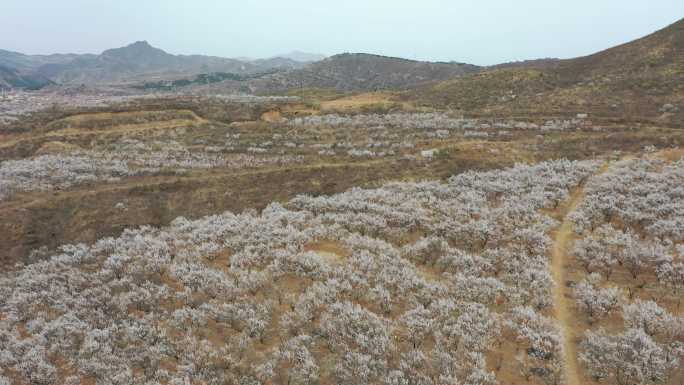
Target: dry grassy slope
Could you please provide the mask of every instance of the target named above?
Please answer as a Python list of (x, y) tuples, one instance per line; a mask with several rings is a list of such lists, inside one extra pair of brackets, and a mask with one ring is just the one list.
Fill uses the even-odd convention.
[[(676, 125), (684, 125), (684, 19), (664, 29), (638, 40), (588, 56), (574, 59), (547, 62), (543, 65), (534, 62), (501, 68), (493, 68), (477, 74), (465, 76), (434, 84), (407, 93), (404, 97), (426, 105), (459, 109), (473, 113), (504, 115), (520, 114), (539, 115), (549, 114), (568, 115), (583, 112), (589, 112), (599, 116), (620, 117), (626, 120), (647, 120)], [(668, 103), (679, 107), (679, 113), (664, 113), (659, 109)]]
[(556, 70), (562, 78), (566, 78), (570, 81), (583, 77), (612, 76), (630, 76), (663, 74), (668, 75), (674, 72), (683, 70), (684, 60), (684, 18), (667, 27), (643, 38), (588, 56), (558, 62)]

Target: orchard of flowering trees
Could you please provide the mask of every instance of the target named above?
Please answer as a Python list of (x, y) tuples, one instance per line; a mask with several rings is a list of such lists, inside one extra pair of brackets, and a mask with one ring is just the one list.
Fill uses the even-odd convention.
[[(465, 384), (472, 385), (499, 384), (498, 375), (553, 384), (564, 383), (564, 353), (559, 330), (550, 312), (554, 282), (549, 270), (550, 231), (559, 224), (546, 213), (567, 199), (570, 191), (598, 170), (599, 163), (562, 160), (487, 172), (465, 172), (444, 182), (391, 183), (377, 189), (355, 189), (332, 196), (300, 196), (283, 205), (273, 203), (261, 212), (224, 213), (195, 220), (178, 218), (165, 228), (142, 227), (89, 245), (65, 245), (48, 258), (0, 274), (0, 383), (40, 384), (93, 382), (100, 384), (224, 384)], [(634, 347), (655, 352), (643, 373), (653, 379), (670, 369), (681, 352), (659, 339), (675, 329), (659, 326), (629, 308), (631, 333), (623, 336), (603, 335), (606, 350), (624, 341), (652, 341), (652, 345)], [(597, 316), (620, 308), (602, 299), (596, 307), (593, 298), (607, 296), (593, 279), (586, 282), (586, 298)], [(644, 304), (651, 314), (670, 320), (670, 314)], [(612, 371), (612, 360), (599, 363)]]
[(278, 127), (287, 129), (286, 142), (274, 141), (276, 146), (286, 146), (290, 148), (315, 148), (318, 156), (342, 156), (346, 155), (350, 158), (378, 158), (398, 156), (413, 156), (419, 152), (409, 150), (417, 147), (425, 150), (465, 141), (509, 141), (515, 137), (528, 136), (533, 133), (541, 134), (552, 131), (572, 131), (593, 129), (590, 121), (585, 118), (531, 122), (518, 121), (510, 119), (477, 119), (458, 117), (453, 113), (437, 112), (410, 113), (409, 112), (382, 114), (324, 114), (289, 118), (279, 123)]
[[(591, 379), (622, 385), (643, 384), (680, 383), (682, 376), (681, 360), (684, 355), (684, 319), (681, 315), (681, 290), (684, 283), (684, 160), (668, 163), (655, 157), (625, 160), (611, 166), (606, 173), (591, 178), (586, 187), (586, 196), (578, 210), (571, 214), (577, 237), (572, 253), (587, 277), (573, 288), (578, 308), (589, 318), (589, 326), (580, 344), (579, 357)], [(620, 314), (621, 324), (617, 330), (609, 318)]]
[[(18, 117), (57, 106), (88, 108), (133, 104), (149, 99), (174, 101), (185, 98), (197, 98), (199, 97), (179, 92), (151, 93), (129, 93), (133, 90), (127, 90), (127, 95), (122, 95), (120, 90), (115, 91), (105, 88), (98, 88), (85, 92), (72, 92), (62, 89), (33, 91), (15, 90), (0, 94), (0, 127), (4, 120), (10, 121)], [(262, 103), (295, 102), (301, 99), (294, 96), (259, 96), (247, 94), (213, 94), (201, 96), (201, 101), (213, 99), (231, 103), (246, 103), (253, 104)]]
[(591, 122), (583, 118), (560, 120), (549, 120), (539, 124), (508, 119), (500, 119), (496, 120), (486, 119), (458, 118), (444, 112), (433, 112), (431, 113), (406, 113), (372, 114), (341, 115), (335, 114), (315, 115), (290, 119), (287, 124), (294, 127), (309, 126), (320, 126), (343, 127), (378, 129), (386, 127), (403, 128), (417, 130), (439, 130), (448, 132), (448, 130), (467, 130), (474, 131), (495, 129), (541, 131), (567, 131), (587, 128), (591, 127)]
[(114, 182), (126, 177), (141, 175), (155, 175), (163, 173), (183, 173), (188, 170), (220, 168), (240, 169), (258, 167), (268, 165), (278, 165), (302, 162), (302, 157), (289, 155), (267, 156), (259, 156), (248, 154), (235, 154), (227, 155), (214, 153), (220, 151), (207, 146), (204, 151), (192, 151), (174, 140), (145, 143), (132, 139), (120, 141), (109, 151), (77, 150), (67, 154), (58, 154), (42, 155), (31, 158), (0, 162), (0, 201), (8, 199), (17, 192), (34, 191), (48, 191), (67, 188), (93, 182)]

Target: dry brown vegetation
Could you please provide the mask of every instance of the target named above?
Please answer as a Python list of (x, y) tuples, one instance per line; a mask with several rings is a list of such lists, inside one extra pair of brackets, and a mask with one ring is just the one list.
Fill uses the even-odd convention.
[(670, 26), (641, 39), (588, 56), (569, 60), (552, 61), (538, 65), (534, 63), (508, 66), (504, 65), (423, 87), (404, 94), (401, 99), (411, 101), (419, 105), (449, 107), (466, 113), (502, 116), (531, 115), (548, 115), (573, 116), (578, 113), (589, 113), (595, 117), (615, 119), (630, 122), (644, 122), (680, 126), (684, 126), (684, 56), (684, 19)]

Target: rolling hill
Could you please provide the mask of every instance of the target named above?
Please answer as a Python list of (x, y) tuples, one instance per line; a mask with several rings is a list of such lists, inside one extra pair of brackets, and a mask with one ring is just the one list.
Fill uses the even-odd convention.
[(33, 90), (42, 88), (53, 83), (52, 81), (38, 74), (24, 73), (12, 68), (0, 65), (0, 89), (11, 88), (21, 88)]
[(684, 34), (684, 19), (645, 37), (589, 56), (564, 60), (539, 60), (491, 67), (478, 73), (424, 86), (410, 92), (407, 98), (422, 104), (455, 109), (478, 114), (511, 115), (538, 114), (543, 115), (571, 114), (588, 112), (602, 116), (626, 119), (646, 119), (668, 123), (684, 124)]
[(405, 90), (427, 82), (444, 80), (480, 71), (480, 67), (462, 63), (426, 62), (361, 53), (343, 53), (310, 64), (304, 68), (272, 74), (241, 82), (230, 81), (219, 85), (211, 86), (215, 88), (240, 89), (256, 93), (265, 93), (281, 92), (296, 89), (318, 88), (325, 89), (333, 89), (344, 92), (386, 90)]

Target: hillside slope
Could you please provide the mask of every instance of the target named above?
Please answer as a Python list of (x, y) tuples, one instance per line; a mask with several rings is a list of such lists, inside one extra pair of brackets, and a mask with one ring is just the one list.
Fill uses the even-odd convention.
[(684, 125), (684, 18), (670, 26), (641, 39), (606, 50), (589, 56), (565, 60), (534, 61), (507, 66), (491, 68), (473, 75), (455, 78), (435, 85), (429, 85), (409, 93), (408, 98), (427, 105), (454, 108), (472, 113), (509, 115), (514, 114), (570, 114), (588, 112), (603, 116), (653, 120)]
[(213, 87), (224, 89), (239, 89), (257, 93), (269, 93), (308, 88), (334, 89), (338, 91), (358, 91), (397, 90), (408, 89), (424, 83), (444, 80), (463, 75), (480, 71), (480, 67), (474, 65), (459, 63), (426, 62), (361, 53), (345, 53), (332, 56), (324, 60), (312, 63), (304, 68), (272, 74), (243, 82), (227, 82)]
[(23, 88), (31, 90), (41, 88), (51, 84), (53, 84), (53, 82), (41, 75), (21, 72), (12, 68), (0, 65), (0, 89)]

